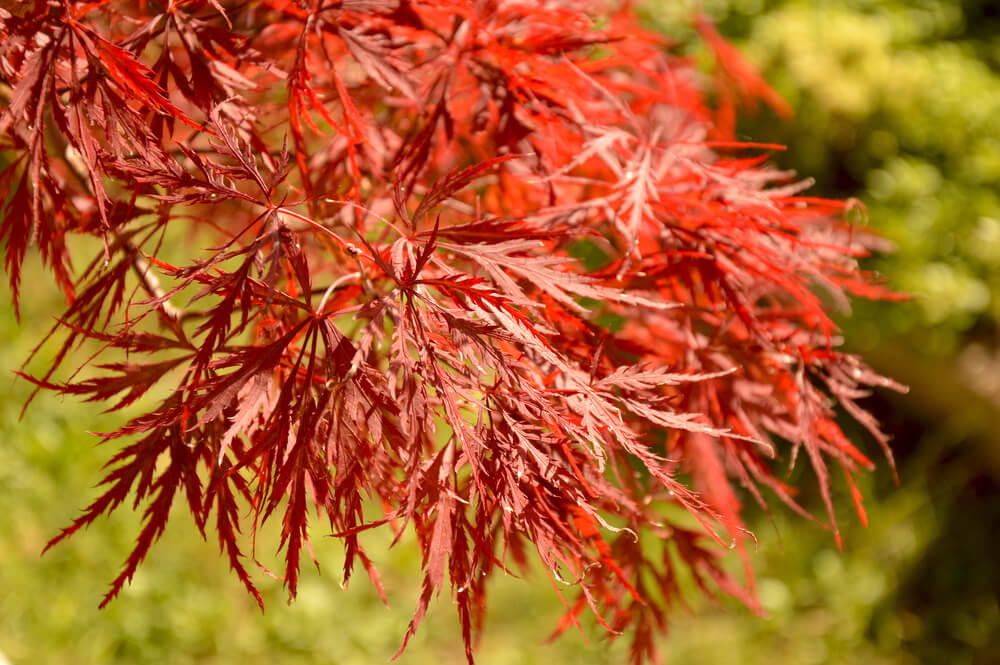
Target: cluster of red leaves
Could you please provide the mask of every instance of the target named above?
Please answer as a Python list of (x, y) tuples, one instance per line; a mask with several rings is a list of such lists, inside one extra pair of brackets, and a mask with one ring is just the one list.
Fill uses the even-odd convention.
[[(559, 632), (588, 607), (613, 634), (632, 629), (634, 661), (650, 658), (683, 569), (709, 594), (721, 589), (755, 607), (752, 577), (737, 583), (717, 560), (728, 545), (747, 558), (739, 492), (764, 506), (763, 487), (803, 514), (775, 467), (779, 452), (807, 454), (835, 533), (829, 465), (840, 467), (861, 511), (853, 476), (872, 463), (847, 440), (833, 419), (837, 403), (888, 447), (874, 420), (855, 404), (870, 386), (895, 386), (839, 350), (828, 311), (853, 295), (887, 297), (855, 264), (874, 242), (849, 224), (849, 205), (800, 195), (805, 186), (765, 165), (771, 146), (735, 142), (731, 134), (734, 103), (747, 95), (778, 105), (777, 98), (703, 20), (697, 25), (720, 62), (715, 88), (624, 9), (592, 1), (413, 0), (34, 0), (0, 12), (0, 82), (8, 103), (1, 115), (0, 234), (16, 305), (24, 253), (34, 243), (69, 302), (54, 331), (61, 345), (49, 370), (28, 378), (39, 386), (122, 409), (164, 382), (166, 398), (104, 439), (125, 442), (109, 463), (103, 493), (53, 543), (131, 500), (146, 511), (137, 544), (103, 602), (118, 594), (164, 529), (176, 495), (181, 494), (203, 535), (213, 530), (233, 570), (258, 599), (239, 534), (280, 519), (285, 585), (294, 596), (314, 509), (345, 546), (344, 581), (359, 560), (377, 586), (379, 579), (358, 535), (376, 526), (415, 533), (422, 549), (424, 585), (404, 647), (436, 592), (450, 586), (470, 660), (491, 573), (523, 565), (532, 549), (549, 575), (577, 592)], [(53, 374), (85, 341), (107, 359), (62, 383)], [(67, 235), (99, 236), (104, 247), (83, 270), (72, 270)]]

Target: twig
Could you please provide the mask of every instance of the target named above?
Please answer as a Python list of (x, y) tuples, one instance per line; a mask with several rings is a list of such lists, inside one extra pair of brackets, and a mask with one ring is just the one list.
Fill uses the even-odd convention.
[[(152, 298), (158, 302), (158, 306), (164, 315), (173, 321), (180, 322), (185, 316), (185, 312), (169, 301), (156, 275), (151, 270), (151, 265), (139, 248), (132, 241), (121, 236), (116, 230), (112, 229), (110, 233), (114, 236), (122, 250), (131, 256), (133, 268), (143, 287)], [(73, 146), (67, 143), (64, 153), (66, 163), (79, 181), (93, 193), (91, 184), (87, 176), (87, 168), (83, 163), (78, 153)]]

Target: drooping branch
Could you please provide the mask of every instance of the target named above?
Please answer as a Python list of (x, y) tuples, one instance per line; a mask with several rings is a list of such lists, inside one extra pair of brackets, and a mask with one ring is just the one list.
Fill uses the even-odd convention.
[[(811, 465), (828, 506), (825, 526), (837, 534), (830, 467), (840, 467), (854, 497), (854, 475), (873, 464), (837, 425), (831, 399), (837, 399), (886, 447), (887, 439), (856, 403), (873, 387), (899, 388), (836, 347), (837, 331), (828, 311), (849, 296), (892, 297), (856, 264), (876, 243), (845, 220), (847, 204), (803, 195), (804, 183), (765, 164), (771, 146), (737, 142), (729, 125), (731, 91), (720, 90), (637, 24), (628, 7), (552, 3), (348, 2), (324, 5), (268, 1), (159, 4), (63, 2), (0, 13), (0, 80), (11, 91), (0, 121), (0, 147), (13, 158), (0, 179), (12, 192), (1, 209), (8, 270), (16, 282), (30, 236), (55, 274), (69, 262), (71, 232), (103, 238), (106, 255), (82, 272), (59, 325), (69, 337), (37, 385), (119, 408), (140, 403), (145, 412), (106, 436), (123, 444), (111, 460), (103, 492), (57, 541), (132, 498), (146, 509), (139, 542), (105, 600), (115, 597), (163, 531), (176, 495), (183, 495), (201, 533), (214, 528), (231, 568), (260, 600), (246, 567), (240, 533), (280, 519), (284, 582), (293, 596), (317, 511), (346, 548), (345, 579), (356, 561), (380, 584), (358, 534), (383, 525), (416, 532), (425, 580), (407, 640), (440, 588), (452, 588), (470, 660), (492, 572), (523, 564), (531, 548), (549, 575), (577, 587), (560, 632), (588, 608), (615, 635), (632, 627), (634, 662), (652, 657), (667, 607), (680, 595), (677, 566), (687, 568), (702, 590), (727, 593), (757, 608), (737, 482), (766, 508), (768, 492), (803, 514), (777, 467), (782, 456)], [(774, 94), (704, 25), (700, 27), (728, 68), (714, 85), (738, 85), (774, 104)], [(89, 337), (117, 356), (59, 384), (54, 378), (74, 345)], [(742, 584), (716, 560), (731, 545), (747, 564)], [(168, 396), (156, 405), (140, 401), (157, 382), (169, 382)], [(122, 306), (132, 272), (148, 298)], [(694, 516), (700, 531), (671, 518), (672, 507)], [(167, 324), (155, 329), (141, 321), (155, 312)], [(212, 237), (208, 249), (193, 247), (195, 237)]]

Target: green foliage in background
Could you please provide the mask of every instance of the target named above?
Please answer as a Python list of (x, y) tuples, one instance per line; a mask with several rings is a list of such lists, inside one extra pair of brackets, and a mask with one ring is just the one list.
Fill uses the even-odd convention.
[[(664, 645), (666, 662), (710, 664), (888, 664), (1000, 662), (1000, 572), (993, 550), (1000, 519), (1000, 439), (994, 431), (1000, 388), (989, 379), (996, 354), (1000, 301), (1000, 23), (986, 2), (836, 2), (703, 0), (702, 6), (797, 110), (794, 121), (784, 123), (765, 111), (741, 127), (747, 137), (791, 146), (776, 163), (817, 178), (817, 191), (837, 197), (859, 196), (868, 206), (870, 222), (897, 245), (897, 252), (872, 263), (895, 287), (917, 295), (910, 304), (858, 304), (847, 337), (877, 365), (915, 387), (909, 401), (885, 403), (882, 416), (895, 433), (903, 486), (895, 489), (883, 464), (863, 488), (871, 526), (864, 530), (853, 517), (846, 491), (836, 497), (844, 527), (845, 552), (838, 553), (830, 534), (776, 506), (773, 519), (761, 514), (753, 525), (761, 543), (754, 556), (765, 619), (731, 603), (716, 607), (698, 602), (690, 614), (678, 607)], [(8, 307), (0, 311), (0, 650), (15, 665), (26, 663), (331, 663), (387, 663), (396, 651), (419, 591), (418, 558), (411, 543), (401, 543), (379, 562), (392, 609), (387, 611), (364, 578), (339, 589), (341, 554), (329, 538), (315, 543), (323, 574), (305, 570), (299, 599), (287, 607), (280, 582), (262, 579), (268, 611), (261, 615), (210, 542), (202, 542), (190, 520), (173, 522), (126, 592), (103, 613), (96, 606), (138, 532), (138, 516), (122, 513), (40, 556), (43, 545), (80, 511), (74, 497), (98, 495), (89, 485), (107, 455), (81, 427), (112, 429), (120, 415), (95, 418), (94, 407), (44, 395), (17, 421), (30, 386), (11, 377), (60, 307), (55, 288), (31, 290), (20, 326)], [(624, 663), (624, 643), (609, 647), (597, 629), (544, 644), (561, 608), (543, 574), (530, 583), (498, 578), (479, 659), (482, 664), (575, 663)], [(399, 663), (464, 663), (449, 599), (442, 595)], [(645, 5), (652, 24), (681, 37), (694, 3), (660, 0)], [(38, 271), (24, 280), (29, 289), (43, 282)]]
[[(993, 544), (1000, 522), (1000, 329), (1000, 9), (995, 2), (931, 0), (850, 0), (843, 2), (788, 0), (705, 0), (699, 4), (795, 109), (795, 118), (786, 122), (767, 111), (743, 117), (743, 135), (790, 146), (773, 161), (816, 180), (815, 192), (839, 198), (856, 196), (866, 204), (870, 225), (895, 245), (895, 252), (871, 259), (869, 267), (886, 275), (891, 286), (914, 296), (910, 303), (856, 303), (852, 318), (844, 318), (845, 339), (878, 369), (910, 385), (912, 393), (904, 399), (885, 398), (875, 410), (896, 437), (894, 447), (901, 466), (902, 485), (871, 496), (872, 529), (856, 535), (840, 565), (853, 570), (820, 606), (835, 613), (838, 626), (866, 623), (853, 648), (865, 653), (898, 641), (898, 657), (924, 663), (1000, 663), (1000, 573)], [(645, 6), (650, 22), (668, 33), (682, 35), (694, 2), (649, 2)], [(914, 538), (909, 556), (897, 560), (874, 554), (875, 567), (867, 569), (858, 550), (886, 551), (884, 520), (894, 521)], [(784, 532), (789, 549), (784, 565), (803, 571), (815, 542), (801, 527), (790, 525)], [(871, 604), (844, 604), (852, 583), (868, 578)], [(788, 587), (800, 611), (810, 594), (792, 584)], [(832, 650), (816, 662), (843, 662)], [(739, 623), (740, 628), (759, 635), (759, 625)], [(907, 520), (894, 506), (910, 506)], [(706, 53), (694, 53), (711, 66)]]

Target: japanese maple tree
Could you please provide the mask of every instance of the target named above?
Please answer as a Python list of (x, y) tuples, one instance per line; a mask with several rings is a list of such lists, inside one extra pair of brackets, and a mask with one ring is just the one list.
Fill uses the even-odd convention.
[[(425, 581), (404, 646), (436, 593), (449, 588), (470, 660), (493, 572), (523, 568), (535, 556), (567, 606), (562, 632), (588, 608), (611, 633), (630, 633), (636, 663), (655, 656), (655, 638), (681, 591), (681, 567), (707, 593), (723, 592), (756, 607), (741, 502), (773, 496), (807, 516), (779, 475), (803, 451), (826, 505), (825, 525), (837, 535), (830, 466), (840, 469), (864, 521), (854, 476), (873, 464), (845, 437), (834, 418), (837, 404), (867, 428), (892, 460), (886, 438), (857, 402), (871, 386), (900, 387), (872, 372), (858, 357), (841, 352), (830, 309), (847, 306), (847, 296), (892, 297), (856, 264), (879, 243), (852, 223), (852, 204), (804, 195), (808, 183), (767, 165), (776, 146), (739, 142), (732, 131), (737, 110), (757, 98), (786, 113), (783, 103), (703, 18), (694, 22), (716, 56), (717, 77), (703, 75), (660, 36), (640, 28), (627, 4), (576, 1), (428, 0), (33, 0), (0, 9), (1, 236), (15, 309), (23, 295), (22, 264), (33, 245), (68, 303), (46, 340), (56, 347), (53, 363), (22, 374), (39, 387), (99, 403), (113, 411), (140, 404), (144, 412), (103, 436), (110, 458), (101, 493), (50, 545), (130, 501), (145, 520), (134, 549), (103, 601), (113, 600), (162, 533), (176, 501), (190, 511), (203, 537), (212, 533), (236, 574), (256, 599), (251, 548), (262, 523), (280, 520), (284, 584), (294, 597), (309, 537), (329, 533), (344, 542), (344, 581), (358, 563), (380, 584), (359, 535), (376, 527), (417, 534)], [(728, 575), (718, 559), (731, 546), (747, 564), (742, 582)], [(77, 234), (101, 239), (95, 256), (79, 256)]]

